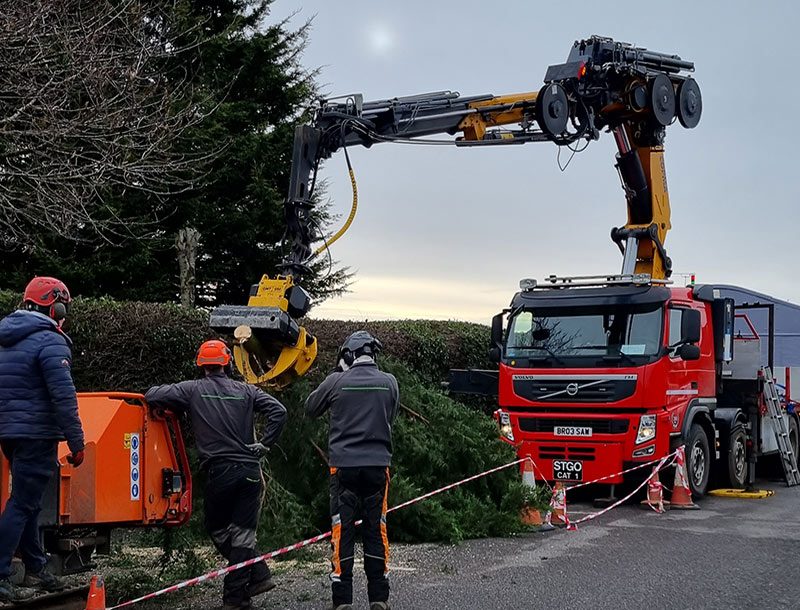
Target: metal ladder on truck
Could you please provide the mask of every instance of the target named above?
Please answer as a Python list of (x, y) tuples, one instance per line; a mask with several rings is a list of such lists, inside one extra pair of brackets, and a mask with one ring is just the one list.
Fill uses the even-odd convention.
[(772, 373), (769, 367), (763, 367), (764, 380), (763, 393), (769, 416), (773, 422), (774, 430), (788, 487), (800, 484), (800, 475), (798, 471), (796, 457), (791, 447), (787, 423), (783, 416), (783, 410)]

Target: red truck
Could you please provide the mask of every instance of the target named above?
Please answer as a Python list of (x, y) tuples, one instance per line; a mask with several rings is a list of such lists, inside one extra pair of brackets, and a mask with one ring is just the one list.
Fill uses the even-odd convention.
[[(543, 284), (524, 279), (509, 308), (493, 318), (491, 355), (499, 364), (499, 371), (465, 371), (451, 378), (451, 390), (498, 389), (499, 408), (496, 414), (503, 440), (516, 446), (520, 457), (530, 456), (545, 479), (568, 482), (593, 480), (666, 455), (683, 443), (686, 447), (687, 473), (692, 493), (701, 497), (712, 483), (721, 482), (740, 489), (751, 481), (757, 456), (778, 452), (775, 430), (762, 402), (765, 380), (762, 367), (775, 371), (775, 384), (782, 393), (784, 419), (792, 451), (797, 455), (799, 422), (791, 400), (791, 365), (800, 359), (800, 307), (734, 286), (695, 285), (675, 288), (642, 274), (586, 278), (548, 278)], [(622, 475), (607, 480), (612, 484), (623, 482)]]

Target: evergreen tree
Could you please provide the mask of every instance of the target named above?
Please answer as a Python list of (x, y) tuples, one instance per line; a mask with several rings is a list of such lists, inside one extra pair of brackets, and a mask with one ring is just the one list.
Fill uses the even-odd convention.
[[(200, 233), (197, 263), (198, 304), (245, 303), (250, 287), (264, 273), (273, 273), (282, 256), (280, 245), (285, 228), (283, 202), (288, 185), (294, 127), (309, 118), (308, 111), (316, 95), (315, 74), (305, 71), (299, 61), (307, 40), (309, 24), (292, 31), (286, 22), (267, 24), (271, 0), (186, 0), (179, 14), (188, 42), (195, 41), (192, 52), (179, 55), (164, 71), (168, 77), (187, 78), (194, 84), (195, 100), (209, 114), (200, 124), (186, 131), (175, 147), (186, 155), (209, 155), (199, 186), (164, 200), (138, 192), (122, 190), (116, 194), (116, 205), (122, 217), (141, 217), (149, 221), (137, 228), (146, 235), (113, 243), (93, 240), (69, 241), (47, 234), (31, 236), (30, 247), (6, 254), (0, 274), (0, 287), (19, 288), (35, 273), (61, 276), (76, 294), (154, 301), (169, 301), (178, 299), (178, 267), (175, 244), (179, 230), (189, 227)], [(348, 276), (345, 269), (335, 269), (322, 259), (305, 285), (316, 298), (343, 291)], [(316, 211), (321, 227), (331, 222), (324, 205)]]

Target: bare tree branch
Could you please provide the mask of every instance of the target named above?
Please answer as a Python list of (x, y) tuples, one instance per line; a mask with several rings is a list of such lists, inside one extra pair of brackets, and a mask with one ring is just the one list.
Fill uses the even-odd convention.
[(131, 233), (131, 226), (155, 219), (118, 217), (110, 195), (126, 189), (161, 198), (194, 187), (199, 167), (216, 153), (204, 150), (181, 155), (175, 144), (188, 128), (198, 124), (211, 112), (176, 59), (199, 44), (193, 32), (181, 31), (172, 17), (176, 8), (172, 0), (5, 0), (0, 18), (0, 248), (24, 247), (31, 231), (44, 231), (70, 239), (92, 235), (109, 240)]

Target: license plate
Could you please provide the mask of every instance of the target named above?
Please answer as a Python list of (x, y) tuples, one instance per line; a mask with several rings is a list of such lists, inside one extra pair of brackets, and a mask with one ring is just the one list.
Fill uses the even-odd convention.
[(582, 437), (592, 437), (592, 427), (560, 426), (556, 426), (554, 429), (554, 435), (557, 436)]
[(583, 481), (583, 465), (581, 461), (563, 460), (553, 460), (553, 480), (579, 481)]

